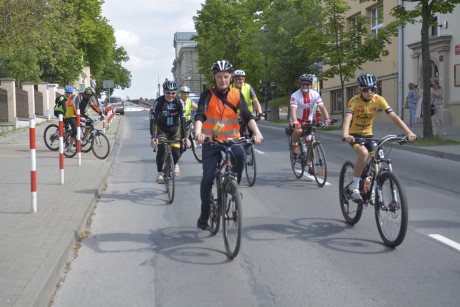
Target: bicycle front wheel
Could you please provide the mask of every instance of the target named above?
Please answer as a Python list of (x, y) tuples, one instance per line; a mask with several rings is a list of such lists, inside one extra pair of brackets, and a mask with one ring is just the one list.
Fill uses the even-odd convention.
[(54, 124), (50, 124), (45, 128), (43, 136), (44, 142), (47, 148), (53, 151), (55, 151), (59, 150), (59, 129), (58, 125)]
[(295, 154), (293, 153), (291, 144), (292, 142), (292, 138), (288, 137), (289, 146), (290, 160), (292, 169), (294, 174), (297, 179), (299, 179), (303, 176), (305, 167), (305, 163), (303, 163), (301, 154)]
[(170, 205), (174, 201), (175, 185), (175, 174), (174, 163), (172, 154), (167, 154), (165, 157), (163, 168), (164, 172), (164, 180), (166, 188), (166, 191), (168, 195), (168, 201)]
[(110, 143), (108, 138), (105, 134), (101, 132), (97, 132), (96, 134), (92, 136), (91, 143), (92, 150), (95, 156), (100, 159), (104, 159), (109, 155), (110, 151)]
[(223, 199), (223, 223), (224, 241), (227, 254), (230, 259), (236, 257), (239, 251), (241, 242), (242, 214), (241, 195), (236, 180), (231, 179), (227, 181), (224, 188)]
[(311, 158), (312, 167), (311, 172), (312, 172), (319, 187), (323, 187), (325, 185), (327, 177), (327, 169), (326, 158), (322, 145), (319, 143), (314, 143), (313, 146)]
[(378, 230), (381, 237), (385, 244), (390, 247), (395, 247), (401, 244), (405, 237), (408, 224), (408, 207), (406, 193), (397, 175), (391, 172), (385, 172), (378, 177), (378, 187), (381, 191), (381, 193), (376, 193), (378, 197), (380, 194), (382, 198), (378, 200), (375, 205), (375, 216)]
[(254, 146), (252, 144), (247, 147), (246, 151), (247, 155), (246, 159), (245, 168), (246, 176), (248, 181), (248, 185), (251, 187), (255, 184), (256, 178), (256, 162)]
[(355, 224), (360, 220), (362, 213), (362, 204), (360, 205), (356, 204), (351, 198), (352, 192), (353, 177), (353, 173), (354, 167), (352, 162), (346, 161), (343, 165), (340, 173), (339, 182), (339, 199), (342, 213), (344, 217), (346, 222), (351, 225)]
[(202, 145), (197, 143), (192, 136), (191, 134), (189, 137), (189, 139), (191, 143), (191, 148), (195, 158), (199, 163), (202, 163)]

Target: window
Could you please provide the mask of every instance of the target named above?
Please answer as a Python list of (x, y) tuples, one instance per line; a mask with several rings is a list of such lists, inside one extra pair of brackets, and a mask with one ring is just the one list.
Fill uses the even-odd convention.
[(431, 25), (430, 34), (432, 36), (438, 36), (438, 17), (436, 16), (435, 15), (434, 20), (436, 24), (432, 26)]
[(347, 101), (347, 102), (351, 100), (351, 98), (357, 94), (358, 94), (358, 87), (356, 86), (349, 86), (351, 87), (347, 87), (346, 89), (347, 97), (346, 95)]
[(372, 8), (371, 11), (371, 31), (373, 36), (375, 37), (377, 35), (379, 28), (380, 30), (383, 26), (383, 6), (377, 6), (379, 7)]
[(340, 90), (334, 90), (332, 91), (331, 92), (331, 113), (335, 114), (340, 113), (342, 113), (343, 108), (342, 91)]

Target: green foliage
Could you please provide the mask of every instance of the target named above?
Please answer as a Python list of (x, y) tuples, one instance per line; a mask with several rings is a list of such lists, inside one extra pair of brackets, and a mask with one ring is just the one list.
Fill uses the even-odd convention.
[(24, 81), (57, 83), (63, 85), (72, 83), (76, 80), (84, 66), (90, 66), (93, 74), (97, 75), (109, 69), (113, 70), (115, 85), (124, 88), (130, 85), (131, 79), (131, 73), (122, 67), (122, 63), (129, 59), (123, 48), (116, 49), (114, 30), (101, 15), (102, 0), (0, 0), (0, 77), (14, 78), (18, 85)]

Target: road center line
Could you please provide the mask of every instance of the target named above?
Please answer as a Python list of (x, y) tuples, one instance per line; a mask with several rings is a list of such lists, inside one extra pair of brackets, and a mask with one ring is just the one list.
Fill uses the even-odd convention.
[(460, 251), (460, 244), (441, 235), (437, 234), (429, 234), (429, 236), (451, 247), (459, 251)]

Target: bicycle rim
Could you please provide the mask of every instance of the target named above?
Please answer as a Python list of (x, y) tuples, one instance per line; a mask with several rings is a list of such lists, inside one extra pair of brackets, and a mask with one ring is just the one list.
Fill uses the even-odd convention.
[(299, 179), (303, 176), (305, 167), (305, 163), (302, 163), (302, 157), (299, 153), (297, 155), (293, 153), (291, 144), (292, 138), (288, 136), (289, 144), (289, 149), (291, 166), (295, 177)]
[(209, 229), (212, 234), (216, 234), (219, 230), (220, 226), (220, 220), (221, 214), (219, 214), (219, 206), (217, 196), (217, 190), (216, 190), (213, 185), (213, 188), (211, 192), (211, 196), (210, 211), (209, 222), (210, 226)]
[(230, 179), (226, 184), (224, 188), (223, 199), (224, 210), (223, 215), (223, 222), (224, 242), (226, 250), (228, 257), (233, 258), (238, 254), (240, 248), (241, 240), (242, 216), (241, 200), (241, 196), (236, 180)]
[(346, 222), (351, 225), (355, 224), (360, 220), (362, 213), (362, 205), (357, 204), (351, 199), (353, 178), (353, 171), (354, 167), (352, 162), (348, 161), (343, 164), (340, 174), (339, 181), (339, 198), (341, 210)]
[(325, 154), (322, 146), (320, 143), (317, 143), (313, 144), (312, 160), (313, 170), (313, 174), (317, 183), (319, 187), (323, 187), (325, 185), (327, 177), (327, 167)]
[(92, 150), (95, 156), (100, 159), (104, 159), (109, 155), (110, 149), (110, 144), (108, 139), (106, 135), (101, 132), (98, 132), (97, 134), (93, 136), (91, 140), (91, 144)]
[(190, 139), (192, 151), (196, 160), (200, 163), (202, 163), (202, 145), (197, 143), (191, 135), (190, 138)]
[(376, 194), (382, 197), (379, 198), (375, 206), (375, 216), (378, 230), (381, 237), (385, 244), (390, 247), (395, 247), (401, 244), (405, 237), (408, 224), (408, 210), (407, 197), (404, 189), (397, 175), (391, 172), (385, 172), (378, 177), (379, 183), (378, 187), (382, 192)]
[(81, 150), (83, 153), (87, 153), (92, 150), (93, 146), (93, 141), (92, 143), (93, 135), (92, 137), (91, 133), (85, 141), (81, 141)]
[(59, 150), (59, 129), (58, 125), (54, 124), (50, 124), (45, 128), (43, 136), (44, 142), (47, 148), (53, 151), (55, 151)]
[(170, 205), (174, 200), (175, 186), (175, 175), (173, 158), (171, 154), (167, 154), (165, 158), (164, 163), (164, 180), (166, 188), (166, 191), (168, 195), (168, 201)]
[(247, 148), (247, 154), (245, 166), (245, 170), (247, 179), (248, 180), (248, 184), (250, 187), (254, 185), (256, 180), (256, 160), (254, 147), (255, 146), (251, 145)]

